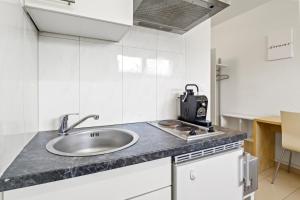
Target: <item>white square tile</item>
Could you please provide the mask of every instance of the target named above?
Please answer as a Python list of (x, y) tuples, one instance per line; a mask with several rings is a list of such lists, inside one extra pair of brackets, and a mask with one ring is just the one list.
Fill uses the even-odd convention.
[(26, 134), (29, 133), (32, 135), (36, 134), (38, 130), (38, 33), (35, 29), (31, 23), (30, 19), (27, 19), (27, 15), (24, 13), (25, 24), (24, 39), (24, 51), (23, 56), (24, 54), (23, 75), (23, 95), (24, 99), (23, 102), (24, 106), (23, 110), (24, 114), (24, 131)]
[(170, 52), (158, 52), (157, 65), (157, 94), (158, 92), (157, 101), (157, 120), (168, 119), (176, 119), (177, 115), (177, 110), (176, 97), (184, 91), (186, 73), (185, 62), (185, 58), (183, 54), (172, 53)]
[(113, 124), (122, 123), (122, 46), (116, 45), (112, 43), (102, 41), (80, 41), (80, 108), (81, 116), (92, 114), (99, 114), (100, 118), (99, 120), (90, 120), (83, 123), (82, 126), (91, 126)]
[(158, 34), (156, 30), (152, 29), (151, 29), (140, 27), (135, 26), (130, 29), (130, 30), (125, 36), (122, 40), (124, 46), (129, 47), (133, 47), (147, 49), (156, 50), (157, 48)]
[(156, 51), (138, 49), (134, 48), (124, 47), (123, 56), (123, 110), (124, 122), (136, 122), (141, 121), (156, 120)]
[(297, 190), (292, 193), (288, 196), (287, 196), (285, 200), (299, 200), (300, 198), (300, 189), (298, 188)]
[(160, 31), (158, 33), (158, 45), (157, 49), (160, 51), (167, 51), (179, 53), (183, 54), (185, 51), (185, 40), (183, 35), (172, 33)]
[[(79, 113), (79, 41), (41, 36), (39, 44), (39, 130), (53, 130), (58, 128), (58, 120), (61, 115), (68, 113)], [(73, 120), (78, 119), (78, 117), (71, 117), (70, 124)]]
[(17, 134), (24, 132), (23, 103), (23, 66), (25, 63), (23, 59), (24, 45), (24, 26), (23, 11), (18, 1), (1, 1), (0, 4), (0, 44), (0, 97), (0, 134), (4, 135)]
[[(0, 55), (5, 55), (4, 59), (0, 59), (0, 91), (1, 95), (0, 112), (1, 113), (0, 120), (0, 134), (6, 135), (9, 134), (16, 134), (24, 132), (23, 105), (23, 71), (22, 66), (21, 59), (16, 59), (16, 57), (22, 58), (22, 54), (21, 49), (18, 42), (13, 42), (15, 38), (17, 40), (21, 38), (16, 37), (11, 39), (11, 43), (6, 45), (17, 48), (15, 49), (10, 48), (2, 49), (7, 53), (2, 53), (0, 49)], [(13, 38), (14, 34), (11, 35)], [(0, 38), (0, 43), (2, 42)]]

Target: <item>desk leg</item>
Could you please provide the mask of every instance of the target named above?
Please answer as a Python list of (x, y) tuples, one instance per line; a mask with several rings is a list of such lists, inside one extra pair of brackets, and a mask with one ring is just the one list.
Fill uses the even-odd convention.
[(276, 132), (280, 132), (281, 130), (280, 126), (268, 124), (261, 123), (256, 121), (254, 121), (254, 129), (253, 129), (255, 145), (254, 143), (254, 155), (258, 157), (259, 159), (260, 172), (275, 166), (275, 161), (274, 163), (275, 157), (275, 134)]

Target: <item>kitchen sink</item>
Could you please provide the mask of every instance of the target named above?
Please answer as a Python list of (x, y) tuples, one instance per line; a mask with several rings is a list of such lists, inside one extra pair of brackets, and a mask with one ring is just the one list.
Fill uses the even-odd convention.
[(138, 141), (139, 137), (136, 133), (128, 130), (122, 129), (109, 129), (104, 128), (100, 129), (96, 129), (83, 131), (74, 132), (68, 135), (55, 138), (49, 142), (46, 146), (47, 150), (52, 153), (57, 155), (66, 156), (77, 157), (92, 156), (110, 153), (122, 150), (129, 147), (133, 145)]

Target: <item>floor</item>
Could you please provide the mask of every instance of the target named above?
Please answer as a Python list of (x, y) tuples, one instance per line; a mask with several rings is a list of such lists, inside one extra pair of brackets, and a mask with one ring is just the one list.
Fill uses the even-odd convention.
[(272, 177), (274, 170), (275, 169), (270, 169), (265, 171), (259, 175), (259, 189), (256, 194), (255, 196), (255, 200), (300, 200), (300, 175), (299, 175), (292, 173), (288, 173), (285, 169), (281, 169), (277, 178), (274, 185), (271, 184)]

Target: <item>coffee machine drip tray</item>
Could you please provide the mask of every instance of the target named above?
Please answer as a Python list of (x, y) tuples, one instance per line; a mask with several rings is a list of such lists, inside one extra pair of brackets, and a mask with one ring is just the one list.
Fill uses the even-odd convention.
[(191, 141), (205, 138), (219, 135), (224, 134), (224, 132), (218, 131), (216, 131), (210, 132), (208, 128), (189, 123), (183, 121), (177, 120), (164, 120), (160, 121), (148, 122), (148, 124), (149, 124), (171, 134), (184, 140)]

